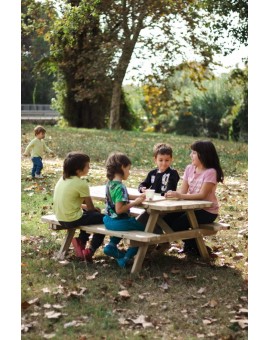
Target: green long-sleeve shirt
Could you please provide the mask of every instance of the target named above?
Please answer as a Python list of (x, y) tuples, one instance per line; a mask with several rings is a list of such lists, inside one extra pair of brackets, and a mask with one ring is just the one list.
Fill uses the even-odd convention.
[(31, 155), (31, 159), (33, 157), (42, 157), (44, 153), (44, 152), (53, 153), (53, 152), (45, 143), (43, 139), (34, 138), (28, 145), (25, 150), (24, 154), (27, 155)]

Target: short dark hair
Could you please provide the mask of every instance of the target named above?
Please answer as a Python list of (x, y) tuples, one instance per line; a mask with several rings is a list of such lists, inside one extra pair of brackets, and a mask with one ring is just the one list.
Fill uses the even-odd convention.
[(116, 174), (124, 175), (124, 173), (122, 169), (122, 166), (126, 167), (129, 165), (131, 165), (131, 161), (124, 153), (118, 152), (112, 152), (108, 157), (106, 161), (107, 178), (112, 181)]
[(223, 182), (224, 178), (223, 170), (222, 169), (220, 165), (220, 161), (216, 149), (214, 145), (211, 141), (203, 141), (199, 140), (194, 142), (191, 146), (191, 150), (193, 150), (197, 152), (198, 153), (198, 157), (201, 162), (204, 166), (206, 168), (214, 168), (217, 172), (217, 182)]
[(90, 158), (87, 154), (77, 151), (79, 152), (75, 151), (73, 152), (69, 152), (66, 157), (63, 164), (63, 179), (69, 178), (72, 176), (76, 176), (77, 174), (76, 175), (77, 170), (83, 170), (87, 162), (90, 162)]
[(172, 152), (172, 148), (169, 144), (161, 143), (157, 143), (159, 144), (155, 144), (153, 150), (153, 154), (155, 158), (160, 154), (161, 155), (168, 155), (172, 157), (173, 151)]
[(40, 125), (39, 125), (35, 127), (34, 130), (35, 136), (39, 134), (41, 132), (45, 133), (46, 131), (44, 127)]

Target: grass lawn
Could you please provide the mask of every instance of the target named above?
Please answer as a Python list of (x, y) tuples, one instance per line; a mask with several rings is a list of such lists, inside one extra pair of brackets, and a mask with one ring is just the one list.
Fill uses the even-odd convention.
[[(104, 164), (109, 153), (115, 150), (126, 152), (133, 162), (130, 177), (125, 184), (135, 188), (153, 166), (152, 149), (156, 142), (168, 142), (174, 147), (174, 166), (182, 177), (185, 166), (189, 163), (190, 145), (195, 138), (181, 136), (149, 133), (68, 128), (47, 125), (46, 143), (55, 152), (56, 157), (45, 156), (43, 174), (45, 178), (41, 180), (32, 180), (30, 174), (32, 164), (30, 158), (22, 157), (21, 211), (22, 233), (21, 255), (22, 267), (21, 295), (22, 299), (22, 339), (62, 339), (66, 340), (115, 339), (178, 339), (188, 340), (197, 339), (247, 339), (247, 287), (248, 267), (247, 263), (248, 249), (247, 208), (247, 144), (213, 140), (217, 148), (225, 175), (225, 183), (218, 186), (218, 196), (221, 206), (219, 220), (230, 223), (231, 229), (207, 238), (207, 244), (214, 249), (216, 256), (209, 264), (199, 259), (189, 258), (178, 253), (183, 243), (174, 242), (169, 250), (164, 254), (153, 254), (146, 259), (141, 272), (137, 275), (130, 275), (130, 268), (120, 269), (113, 259), (106, 257), (100, 248), (96, 254), (92, 264), (87, 264), (76, 259), (71, 248), (64, 261), (54, 261), (54, 255), (59, 250), (65, 231), (50, 231), (46, 224), (41, 223), (41, 216), (52, 212), (52, 199), (54, 187), (62, 172), (62, 163), (67, 152), (78, 150), (86, 152), (91, 158), (89, 182), (92, 186), (106, 183)], [(33, 125), (25, 122), (22, 126), (22, 153), (33, 136)], [(103, 203), (99, 201), (98, 206), (103, 209)]]

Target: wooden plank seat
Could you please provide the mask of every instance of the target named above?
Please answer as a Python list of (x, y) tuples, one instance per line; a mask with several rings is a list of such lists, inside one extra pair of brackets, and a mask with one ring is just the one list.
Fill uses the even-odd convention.
[[(90, 234), (93, 233), (97, 233), (106, 235), (111, 236), (115, 236), (124, 239), (129, 240), (131, 246), (138, 246), (147, 245), (170, 242), (178, 240), (188, 239), (196, 237), (200, 237), (213, 235), (221, 230), (225, 230), (229, 229), (229, 225), (227, 224), (215, 222), (210, 224), (199, 225), (199, 228), (195, 230), (189, 230), (176, 232), (172, 232), (171, 233), (169, 229), (166, 234), (158, 234), (141, 231), (133, 230), (135, 231), (117, 231), (109, 230), (102, 224), (93, 225), (87, 226), (81, 226), (76, 228), (68, 229), (62, 227), (54, 215), (45, 215), (41, 217), (42, 222), (47, 223), (51, 229), (56, 230), (67, 230), (65, 238), (62, 244), (59, 252), (57, 258), (62, 258), (65, 256), (65, 252), (68, 250), (75, 233), (76, 229), (84, 230)], [(134, 211), (133, 209), (134, 214), (139, 214), (142, 212), (138, 210)]]

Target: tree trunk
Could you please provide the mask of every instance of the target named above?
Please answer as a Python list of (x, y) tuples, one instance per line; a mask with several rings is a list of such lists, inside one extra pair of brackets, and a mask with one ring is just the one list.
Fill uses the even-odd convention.
[[(144, 7), (142, 11), (139, 15), (136, 25), (133, 26), (133, 30), (125, 30), (127, 38), (122, 49), (122, 53), (115, 71), (114, 78), (112, 93), (111, 105), (110, 110), (110, 124), (109, 128), (117, 130), (121, 128), (120, 121), (120, 109), (121, 93), (122, 83), (126, 73), (130, 60), (141, 30), (143, 27), (143, 20), (146, 14), (146, 10)], [(127, 20), (124, 27), (127, 28)]]
[(113, 89), (112, 96), (110, 112), (110, 129), (112, 129), (117, 130), (121, 128), (120, 121), (120, 103), (121, 95), (122, 81), (115, 81), (113, 85)]

